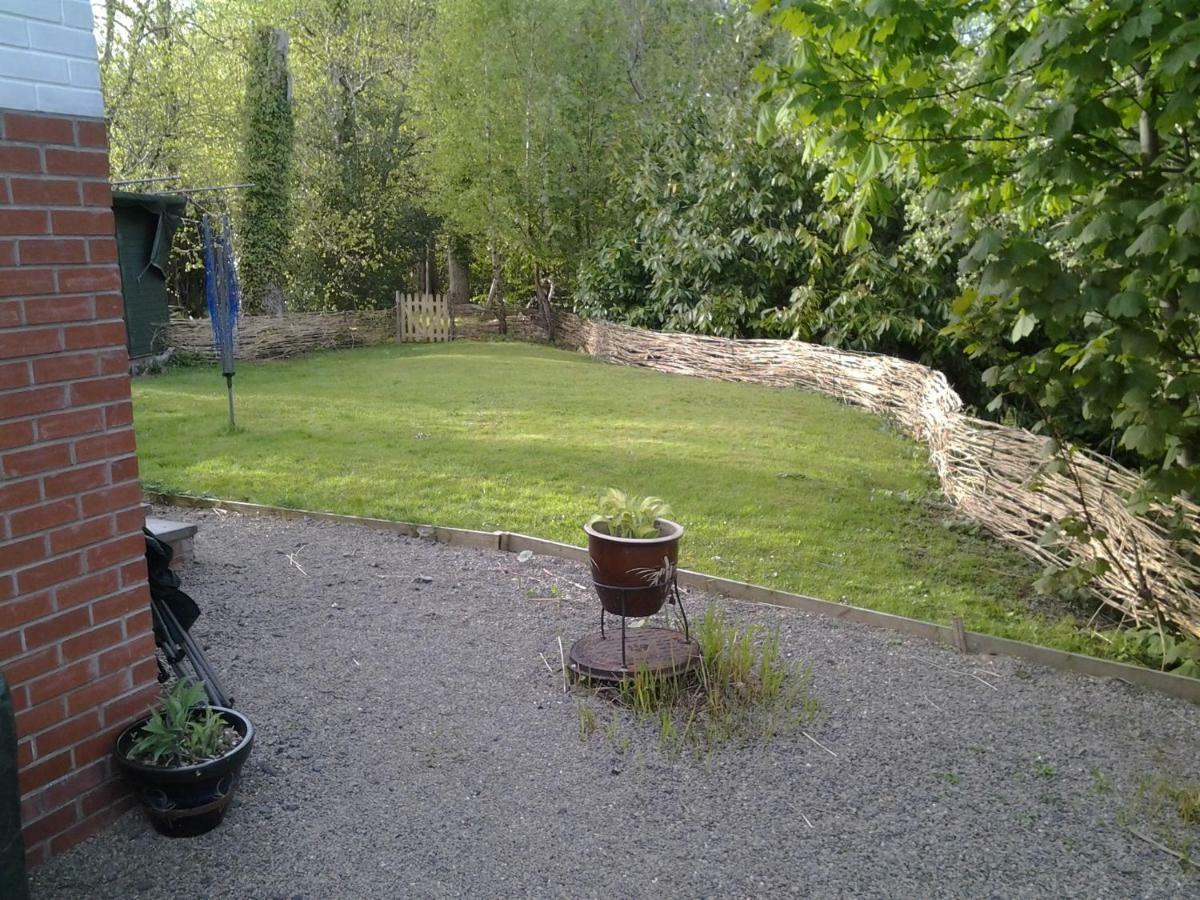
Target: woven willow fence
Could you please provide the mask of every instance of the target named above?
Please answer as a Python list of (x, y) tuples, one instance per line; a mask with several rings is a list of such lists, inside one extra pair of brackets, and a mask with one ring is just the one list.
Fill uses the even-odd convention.
[[(238, 341), (235, 355), (238, 360), (264, 360), (288, 358), (319, 350), (355, 347), (390, 342), (396, 338), (395, 310), (367, 310), (332, 313), (295, 313), (283, 317), (263, 316), (244, 316), (239, 320)], [(211, 327), (208, 319), (183, 320), (174, 318), (167, 327), (167, 344), (180, 353), (215, 359)], [(473, 304), (459, 304), (454, 307), (457, 339), (484, 340), (500, 336), (499, 324), (493, 316)], [(507, 315), (507, 338), (536, 341), (547, 339), (544, 327), (524, 313), (514, 313)]]
[[(973, 418), (961, 413), (962, 402), (941, 373), (908, 361), (785, 340), (737, 340), (650, 331), (563, 314), (558, 325), (560, 343), (611, 362), (721, 380), (807, 388), (890, 418), (926, 445), (946, 496), (959, 510), (1004, 541), (1045, 563), (1057, 565), (1103, 558), (1110, 568), (1093, 585), (1101, 599), (1139, 623), (1153, 624), (1158, 614), (1184, 631), (1200, 637), (1200, 544), (1197, 540), (1200, 512), (1194, 504), (1182, 504), (1190, 538), (1173, 542), (1161, 521), (1167, 514), (1162, 508), (1140, 517), (1127, 510), (1125, 500), (1139, 485), (1139, 476), (1105, 457), (1077, 450), (1067, 473), (1047, 474), (1042, 468), (1045, 439), (1028, 431)], [(1105, 540), (1088, 542), (1063, 538), (1050, 548), (1040, 542), (1049, 524), (1072, 516), (1106, 533)]]
[[(362, 346), (392, 341), (395, 335), (395, 317), (390, 309), (331, 313), (299, 314), (280, 317), (268, 316), (244, 316), (239, 320), (236, 353), (236, 359), (279, 359), (297, 356), (311, 351)], [(177, 352), (214, 358), (212, 330), (208, 319), (172, 320), (168, 326), (167, 341)]]

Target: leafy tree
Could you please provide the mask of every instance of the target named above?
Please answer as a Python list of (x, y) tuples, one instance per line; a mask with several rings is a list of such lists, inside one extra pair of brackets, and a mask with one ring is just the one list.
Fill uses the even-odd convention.
[(563, 271), (572, 246), (588, 241), (596, 215), (602, 210), (605, 143), (610, 139), (611, 88), (616, 79), (605, 43), (592, 44), (579, 32), (593, 30), (592, 15), (602, 16), (605, 4), (554, 0), (448, 0), (440, 5), (432, 38), (426, 46), (421, 75), (421, 126), (430, 141), (425, 170), (433, 186), (435, 207), (459, 233), (473, 235), (498, 253), (517, 256), (529, 275)]
[(871, 239), (847, 250), (840, 239), (851, 212), (840, 196), (821, 193), (828, 169), (806, 157), (801, 143), (790, 133), (777, 132), (755, 140), (750, 72), (762, 59), (780, 58), (778, 43), (757, 18), (733, 14), (719, 23), (721, 53), (709, 58), (700, 76), (706, 88), (679, 111), (647, 127), (639, 160), (618, 182), (611, 231), (581, 267), (575, 300), (580, 311), (646, 327), (745, 337), (795, 337), (913, 358), (945, 370), (968, 400), (985, 402), (979, 376), (982, 366), (965, 358), (956, 342), (938, 333), (949, 322), (950, 302), (956, 293), (954, 259), (929, 247), (928, 239), (942, 224), (924, 215), (914, 197), (908, 197), (889, 221), (879, 217)]
[(598, 245), (618, 211), (610, 202), (618, 176), (636, 164), (643, 129), (672, 114), (674, 101), (693, 92), (698, 80), (695, 59), (714, 45), (718, 14), (726, 4), (713, 0), (445, 0), (439, 4), (434, 29), (423, 49), (417, 93), (421, 131), (426, 137), (423, 159), (432, 205), (454, 232), (488, 248), (474, 257), (491, 263), (490, 281), (495, 289), (505, 281), (529, 285), (540, 295), (552, 279), (561, 288), (570, 285), (581, 257)]
[[(174, 3), (163, 0), (105, 0), (105, 16), (98, 37), (101, 47), (101, 75), (110, 133), (112, 174), (117, 180), (176, 175), (186, 187), (231, 183), (237, 176), (238, 141), (227, 139), (236, 129), (244, 83), (244, 71), (235, 65), (225, 16), (217, 14), (212, 2)], [(160, 182), (147, 186), (152, 190), (166, 190), (172, 183)]]
[[(578, 293), (579, 305), (642, 326), (734, 336), (830, 336), (836, 344), (856, 346), (917, 339), (932, 329), (920, 319), (947, 319), (947, 277), (930, 278), (925, 260), (901, 256), (908, 236), (906, 228), (881, 229), (873, 240), (845, 253), (839, 245), (844, 211), (819, 196), (823, 170), (806, 162), (793, 137), (779, 134), (764, 142), (756, 141), (746, 106), (735, 101), (709, 112), (699, 105), (671, 124), (647, 148), (627, 187), (633, 227), (612, 236), (583, 269)], [(924, 289), (934, 295), (938, 309), (921, 309), (912, 302)]]
[(898, 184), (910, 172), (920, 178), (930, 210), (947, 216), (952, 236), (969, 247), (959, 260), (965, 288), (955, 305), (952, 332), (967, 342), (970, 352), (1000, 357), (986, 376), (1003, 397), (1028, 399), (1054, 437), (1113, 435), (1163, 495), (1200, 488), (1200, 151), (1196, 142), (1200, 86), (1200, 21), (1191, 0), (890, 0), (811, 2), (760, 0), (755, 5), (794, 37), (791, 62), (760, 69), (767, 100), (763, 125), (795, 128), (810, 155), (828, 165), (827, 190), (850, 198), (842, 246), (855, 248), (869, 239), (878, 220), (896, 210)]
[[(432, 14), (432, 0), (119, 0), (111, 0), (111, 27), (106, 16), (97, 23), (102, 48), (102, 81), (111, 124), (113, 173), (117, 179), (178, 175), (178, 181), (147, 184), (149, 190), (228, 184), (247, 180), (244, 149), (248, 48), (258, 23), (279, 26), (288, 32), (295, 136), (287, 185), (291, 196), (287, 252), (277, 257), (289, 306), (300, 310), (390, 305), (393, 290), (411, 286), (412, 270), (439, 224), (424, 208), (426, 191), (416, 169), (418, 137), (411, 124), (409, 85), (416, 57)], [(209, 210), (230, 209), (239, 239), (247, 225), (238, 192), (197, 194), (197, 201)], [(175, 271), (200, 265), (192, 255), (189, 228), (176, 234)], [(173, 300), (186, 305), (185, 292)], [(182, 276), (178, 288), (191, 284)]]

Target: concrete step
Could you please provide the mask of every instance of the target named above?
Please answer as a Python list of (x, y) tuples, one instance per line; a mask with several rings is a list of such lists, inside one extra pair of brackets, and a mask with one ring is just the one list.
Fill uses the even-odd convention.
[(173, 553), (171, 567), (175, 568), (190, 561), (193, 557), (193, 539), (199, 527), (194, 524), (147, 516), (146, 521), (146, 528), (157, 538), (172, 547)]

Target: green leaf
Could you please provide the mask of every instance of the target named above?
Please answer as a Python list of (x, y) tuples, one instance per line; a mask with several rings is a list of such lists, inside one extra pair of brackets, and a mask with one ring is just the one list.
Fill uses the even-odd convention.
[(1139, 315), (1145, 310), (1145, 297), (1139, 293), (1131, 291), (1126, 291), (1112, 297), (1108, 304), (1108, 314), (1115, 318), (1127, 317), (1131, 318)]
[(1010, 336), (1011, 342), (1015, 343), (1032, 333), (1039, 321), (1038, 317), (1022, 309), (1012, 328)]
[(1158, 447), (1158, 442), (1153, 432), (1148, 426), (1139, 424), (1131, 426), (1124, 431), (1120, 442), (1121, 446), (1139, 453), (1148, 457), (1153, 455)]
[(1078, 240), (1085, 244), (1107, 239), (1113, 237), (1112, 224), (1110, 218), (1104, 214), (1092, 219), (1080, 234)]
[(1047, 125), (1050, 136), (1057, 141), (1070, 134), (1077, 110), (1075, 104), (1068, 102), (1064, 102), (1051, 110), (1047, 118)]
[(1166, 75), (1175, 75), (1195, 65), (1200, 56), (1200, 40), (1195, 40), (1188, 43), (1175, 47), (1164, 55), (1159, 65), (1160, 71)]
[(1162, 252), (1166, 247), (1169, 241), (1169, 233), (1163, 225), (1155, 223), (1146, 228), (1132, 245), (1126, 250), (1126, 255), (1130, 257), (1141, 255), (1148, 255)]
[(890, 160), (886, 152), (879, 144), (870, 144), (859, 168), (858, 176), (861, 181), (868, 181), (885, 170)]
[(1177, 221), (1176, 228), (1177, 232), (1182, 235), (1187, 234), (1195, 234), (1200, 235), (1200, 204), (1193, 203), (1187, 205)]

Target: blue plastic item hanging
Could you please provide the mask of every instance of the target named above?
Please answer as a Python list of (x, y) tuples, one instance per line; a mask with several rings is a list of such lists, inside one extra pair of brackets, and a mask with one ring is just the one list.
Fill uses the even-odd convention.
[(235, 427), (233, 396), (234, 356), (238, 317), (240, 309), (240, 291), (231, 239), (231, 228), (227, 216), (222, 216), (220, 232), (214, 233), (209, 216), (205, 214), (201, 222), (204, 265), (204, 290), (213, 334), (214, 348), (220, 360), (223, 374), (227, 384), (230, 429)]

